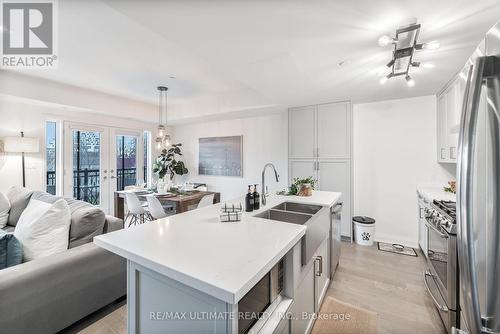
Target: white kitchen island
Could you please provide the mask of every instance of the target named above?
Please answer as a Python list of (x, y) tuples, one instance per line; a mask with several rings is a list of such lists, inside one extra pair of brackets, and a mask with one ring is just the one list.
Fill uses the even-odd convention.
[[(322, 261), (331, 257), (331, 210), (341, 197), (340, 193), (317, 191), (310, 197), (282, 196), (270, 196), (266, 206), (257, 211), (243, 214), (242, 222), (219, 223), (220, 204), (198, 209), (130, 228), (94, 237), (94, 243), (127, 259), (128, 265), (128, 333), (238, 333), (237, 309), (239, 300), (274, 267), (281, 259), (285, 258), (285, 287), (276, 310), (285, 311), (297, 310), (316, 312), (318, 304), (312, 309), (303, 310), (298, 302), (299, 297), (296, 292), (305, 279), (310, 276), (312, 280), (302, 290), (312, 295), (310, 301), (312, 305), (321, 298), (327, 286), (321, 288), (320, 297), (314, 287), (319, 285), (313, 281), (317, 270), (318, 257), (310, 258), (304, 263), (303, 250), (308, 226), (260, 218), (254, 216), (284, 202), (300, 203), (321, 206), (321, 210), (311, 220), (315, 225), (327, 226), (323, 241), (319, 243), (323, 251)], [(259, 320), (258, 332), (277, 332), (284, 326), (288, 329), (293, 320), (279, 318), (274, 314), (269, 318)], [(302, 332), (298, 329), (312, 326), (312, 322), (299, 319), (294, 332)], [(321, 265), (325, 283), (329, 281), (329, 265)], [(313, 239), (308, 246), (317, 243)]]

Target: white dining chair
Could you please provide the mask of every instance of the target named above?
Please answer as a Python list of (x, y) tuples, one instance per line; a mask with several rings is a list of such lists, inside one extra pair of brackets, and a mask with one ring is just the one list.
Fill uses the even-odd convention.
[(205, 195), (205, 196), (201, 198), (200, 202), (198, 204), (197, 208), (200, 208), (208, 206), (213, 204), (214, 198), (214, 194), (208, 194), (210, 195)]
[(126, 199), (126, 203), (128, 210), (127, 217), (126, 215), (125, 222), (130, 217), (129, 228), (132, 224), (136, 225), (137, 223), (142, 224), (147, 220), (150, 220), (150, 215), (149, 213), (139, 200), (138, 196), (134, 193), (130, 192), (125, 193)]
[(154, 196), (147, 196), (147, 200), (148, 204), (149, 212), (154, 219), (160, 219), (165, 217), (169, 215), (165, 212), (165, 211), (160, 201)]

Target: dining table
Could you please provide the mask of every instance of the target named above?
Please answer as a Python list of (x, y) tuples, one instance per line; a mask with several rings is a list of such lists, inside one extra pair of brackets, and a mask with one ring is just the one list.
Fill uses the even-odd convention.
[(204, 196), (213, 194), (214, 198), (213, 203), (215, 204), (220, 202), (220, 193), (208, 191), (192, 190), (183, 191), (179, 193), (170, 193), (160, 194), (156, 192), (144, 190), (139, 191), (135, 190), (123, 190), (114, 192), (114, 216), (123, 220), (125, 216), (125, 198), (127, 192), (133, 192), (138, 196), (140, 201), (147, 201), (146, 196), (155, 196), (163, 204), (170, 204), (175, 206), (176, 213), (180, 213), (188, 211), (190, 206), (197, 205)]

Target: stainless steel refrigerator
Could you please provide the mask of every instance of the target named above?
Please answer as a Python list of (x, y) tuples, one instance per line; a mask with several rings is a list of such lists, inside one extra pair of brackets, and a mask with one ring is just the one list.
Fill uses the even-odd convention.
[(458, 188), (457, 203), (458, 232), (457, 237), (460, 277), (459, 291), (460, 299), (460, 330), (453, 331), (475, 334), (480, 333), (500, 333), (500, 22), (489, 31), (468, 62), (468, 72), (460, 128), (457, 174)]

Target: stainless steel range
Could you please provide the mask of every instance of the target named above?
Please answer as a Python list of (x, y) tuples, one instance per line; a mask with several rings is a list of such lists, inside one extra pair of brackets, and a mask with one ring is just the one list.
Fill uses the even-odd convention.
[(439, 312), (447, 331), (450, 333), (452, 328), (458, 324), (458, 320), (459, 312), (457, 312), (458, 298), (458, 287), (459, 285), (456, 234), (456, 203), (447, 201), (437, 201), (435, 200), (430, 207), (425, 209), (425, 218), (428, 231), (428, 267), (424, 274), (424, 282)]

